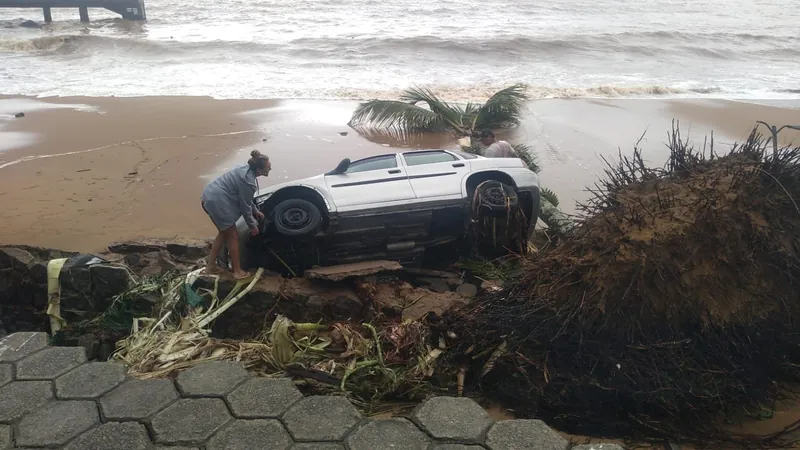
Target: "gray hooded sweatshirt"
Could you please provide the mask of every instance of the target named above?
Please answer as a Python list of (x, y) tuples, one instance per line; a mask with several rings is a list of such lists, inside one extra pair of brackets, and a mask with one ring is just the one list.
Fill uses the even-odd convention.
[(203, 207), (219, 230), (222, 231), (234, 226), (239, 217), (243, 217), (248, 226), (252, 227), (258, 225), (254, 215), (257, 210), (253, 200), (255, 194), (258, 188), (255, 171), (246, 165), (229, 170), (214, 180), (204, 189), (201, 199)]

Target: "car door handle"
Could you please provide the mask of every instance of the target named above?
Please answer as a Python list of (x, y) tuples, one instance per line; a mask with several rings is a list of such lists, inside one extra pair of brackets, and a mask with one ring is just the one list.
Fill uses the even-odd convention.
[(452, 166), (455, 167), (463, 167), (466, 165), (463, 163), (453, 163)]
[(395, 170), (389, 170), (388, 173), (391, 174), (397, 174), (401, 173), (401, 170), (397, 169), (393, 169)]

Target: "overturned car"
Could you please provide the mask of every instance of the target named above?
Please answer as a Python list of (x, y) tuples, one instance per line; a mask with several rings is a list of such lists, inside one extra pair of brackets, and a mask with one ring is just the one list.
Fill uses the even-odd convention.
[(420, 150), (374, 156), (355, 161), (343, 159), (336, 168), (325, 174), (268, 187), (259, 191), (253, 200), (265, 215), (259, 235), (252, 238), (243, 218), (237, 223), (243, 268), (260, 267), (297, 274), (313, 266), (325, 266), (379, 259), (397, 261), (405, 265), (419, 264), (427, 250), (448, 243), (470, 243), (465, 239), (478, 211), (500, 217), (512, 210), (522, 213), (526, 235), (531, 233), (538, 218), (540, 206), (539, 178), (520, 158), (487, 158), (463, 152), (444, 150)]

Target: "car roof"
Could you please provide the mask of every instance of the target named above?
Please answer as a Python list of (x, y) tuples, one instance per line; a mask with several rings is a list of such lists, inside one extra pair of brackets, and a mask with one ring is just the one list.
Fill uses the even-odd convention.
[[(464, 151), (457, 150), (434, 148), (430, 148), (428, 149), (418, 149), (389, 153), (374, 155), (358, 159), (359, 160), (352, 161), (353, 163), (364, 160), (381, 157), (398, 155), (418, 153), (433, 152), (444, 152), (452, 154), (462, 159), (466, 159), (461, 156)], [(475, 155), (476, 157), (480, 157), (480, 155)]]

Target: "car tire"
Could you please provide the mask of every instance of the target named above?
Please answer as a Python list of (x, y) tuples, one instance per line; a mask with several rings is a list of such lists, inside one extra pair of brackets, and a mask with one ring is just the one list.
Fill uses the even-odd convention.
[(273, 211), (273, 222), (276, 229), (280, 234), (287, 236), (304, 236), (311, 235), (317, 232), (322, 222), (322, 216), (320, 210), (312, 203), (306, 200), (300, 199), (288, 199), (277, 204)]
[(475, 196), (473, 200), (474, 206), (480, 211), (493, 216), (498, 216), (505, 215), (511, 210), (517, 207), (519, 203), (519, 199), (515, 189), (511, 186), (496, 180), (489, 180), (482, 183), (476, 187)]

